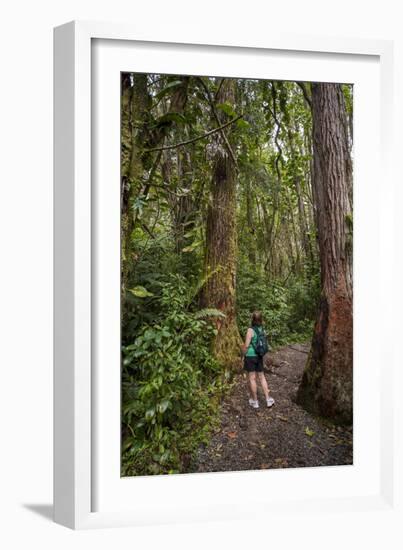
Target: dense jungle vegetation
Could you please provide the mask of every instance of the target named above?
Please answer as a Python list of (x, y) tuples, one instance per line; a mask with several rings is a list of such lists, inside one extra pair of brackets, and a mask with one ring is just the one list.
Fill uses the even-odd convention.
[[(301, 385), (300, 404), (319, 414), (349, 421), (351, 415), (352, 321), (351, 314), (352, 292), (351, 269), (352, 247), (352, 87), (348, 85), (304, 83), (170, 75), (123, 73), (121, 83), (121, 206), (122, 398), (122, 476), (185, 472), (195, 450), (207, 440), (218, 419), (220, 401), (241, 366), (240, 346), (254, 309), (262, 310), (271, 347), (312, 340), (312, 348)], [(330, 368), (335, 390), (321, 384)]]

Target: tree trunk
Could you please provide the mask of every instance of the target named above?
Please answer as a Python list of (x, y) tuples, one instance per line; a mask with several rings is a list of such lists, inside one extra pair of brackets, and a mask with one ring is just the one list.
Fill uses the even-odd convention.
[[(313, 254), (308, 225), (304, 202), (301, 190), (301, 177), (296, 171), (293, 176), (293, 181), (297, 195), (298, 217), (300, 230), (300, 234), (302, 245), (306, 259), (313, 265)], [(288, 137), (292, 159), (293, 159), (295, 164), (297, 163), (297, 153), (295, 149), (293, 131), (288, 127)], [(297, 134), (298, 129), (294, 127), (294, 130)]]
[[(131, 236), (136, 220), (131, 207), (134, 198), (140, 194), (144, 200), (148, 195), (153, 177), (160, 163), (163, 151), (158, 152), (154, 158), (152, 154), (143, 151), (144, 147), (155, 147), (164, 141), (167, 132), (171, 125), (156, 129), (152, 133), (147, 126), (147, 119), (150, 106), (150, 98), (147, 85), (147, 75), (138, 73), (128, 74), (122, 73), (121, 126), (122, 139), (121, 148), (122, 185), (121, 202), (121, 237), (122, 247), (121, 280), (122, 300), (124, 301), (125, 294), (134, 262), (132, 251)], [(187, 90), (189, 77), (183, 77), (183, 83), (175, 89), (171, 98), (168, 112), (183, 112), (187, 99)], [(148, 179), (144, 183), (144, 175), (148, 171)]]
[(340, 84), (321, 84), (312, 84), (313, 144), (314, 162), (313, 185), (320, 254), (322, 290), (318, 316), (315, 327), (311, 350), (298, 394), (298, 401), (309, 410), (339, 422), (350, 423), (353, 415), (352, 392), (353, 378), (352, 374), (353, 352), (352, 281), (352, 257), (351, 210), (349, 196), (352, 179), (352, 167), (346, 130), (344, 98)]
[(248, 243), (248, 257), (250, 262), (254, 267), (256, 264), (256, 230), (254, 220), (253, 204), (254, 204), (252, 192), (252, 186), (249, 177), (245, 185), (246, 189), (246, 214), (247, 230), (250, 236)]
[[(175, 199), (173, 226), (177, 253), (181, 254), (183, 249), (193, 242), (184, 236), (188, 232), (193, 228), (194, 214), (195, 206), (193, 202), (192, 194), (190, 192)], [(176, 153), (177, 155), (177, 169), (178, 185), (181, 190), (190, 191), (192, 178), (192, 166), (190, 153), (188, 148), (179, 148)], [(187, 101), (190, 77), (182, 77), (182, 84), (176, 90), (171, 102), (171, 111), (183, 114)], [(186, 127), (185, 129), (178, 129), (175, 135), (178, 141), (185, 140), (189, 138)], [(185, 259), (190, 260), (189, 253), (186, 253)]]
[[(177, 253), (181, 255), (184, 248), (188, 246), (192, 243), (192, 237), (186, 237), (186, 234), (190, 232), (194, 228), (195, 216), (195, 207), (194, 200), (190, 192), (192, 180), (192, 170), (191, 159), (188, 151), (184, 150), (177, 153), (177, 162), (178, 182), (181, 192), (187, 191), (187, 194), (183, 194), (177, 198), (175, 206), (174, 233)], [(194, 260), (192, 254), (186, 253), (183, 259)]]
[(144, 171), (143, 159), (141, 153), (143, 135), (148, 103), (147, 84), (147, 77), (144, 73), (131, 75), (122, 73), (121, 126), (121, 171), (122, 177), (121, 190), (121, 245), (122, 249), (121, 272), (121, 282), (122, 300), (124, 300), (132, 262), (131, 235), (134, 225), (134, 221), (131, 202), (138, 191), (140, 181)]
[[(227, 316), (217, 325), (218, 331), (214, 345), (214, 353), (224, 368), (233, 368), (239, 366), (240, 356), (240, 337), (236, 322), (235, 311), (236, 256), (237, 249), (236, 228), (236, 167), (223, 139), (218, 135), (217, 148), (214, 159), (210, 198), (207, 215), (205, 267), (207, 280), (201, 296), (202, 307), (212, 307), (220, 310)], [(235, 81), (231, 79), (225, 79), (221, 84), (216, 98), (217, 104), (224, 103), (234, 105), (235, 97)], [(230, 129), (227, 136), (230, 147), (232, 143)], [(221, 115), (223, 123), (226, 115)]]

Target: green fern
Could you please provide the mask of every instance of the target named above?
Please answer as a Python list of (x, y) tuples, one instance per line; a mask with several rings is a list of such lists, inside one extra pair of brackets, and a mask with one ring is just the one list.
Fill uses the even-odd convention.
[(197, 319), (206, 319), (211, 317), (220, 318), (225, 318), (226, 316), (223, 312), (217, 309), (213, 308), (204, 308), (204, 309), (197, 311), (193, 316)]
[(200, 276), (193, 286), (189, 289), (188, 294), (187, 302), (188, 306), (192, 303), (211, 277), (215, 274), (219, 272), (221, 266), (219, 266), (213, 270), (207, 272)]

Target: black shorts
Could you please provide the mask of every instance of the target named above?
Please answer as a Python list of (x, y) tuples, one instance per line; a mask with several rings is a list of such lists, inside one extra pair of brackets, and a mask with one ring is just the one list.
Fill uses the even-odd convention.
[(263, 372), (263, 359), (262, 357), (254, 356), (251, 357), (245, 356), (244, 361), (244, 369), (249, 372)]

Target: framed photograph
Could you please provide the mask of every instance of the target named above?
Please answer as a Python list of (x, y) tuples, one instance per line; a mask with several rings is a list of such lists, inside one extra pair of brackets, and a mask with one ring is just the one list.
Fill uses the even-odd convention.
[(125, 25), (74, 22), (55, 28), (55, 470), (54, 479), (55, 521), (72, 528), (83, 528), (248, 517), (286, 510), (380, 510), (393, 506), (393, 399), (393, 357), (380, 361), (386, 347), (387, 289), (393, 287), (393, 275), (386, 267), (393, 253), (389, 211), (393, 206), (392, 149), (393, 90), (392, 43), (386, 41), (279, 35), (234, 37), (228, 43), (206, 34), (202, 42), (183, 35), (152, 36)]

